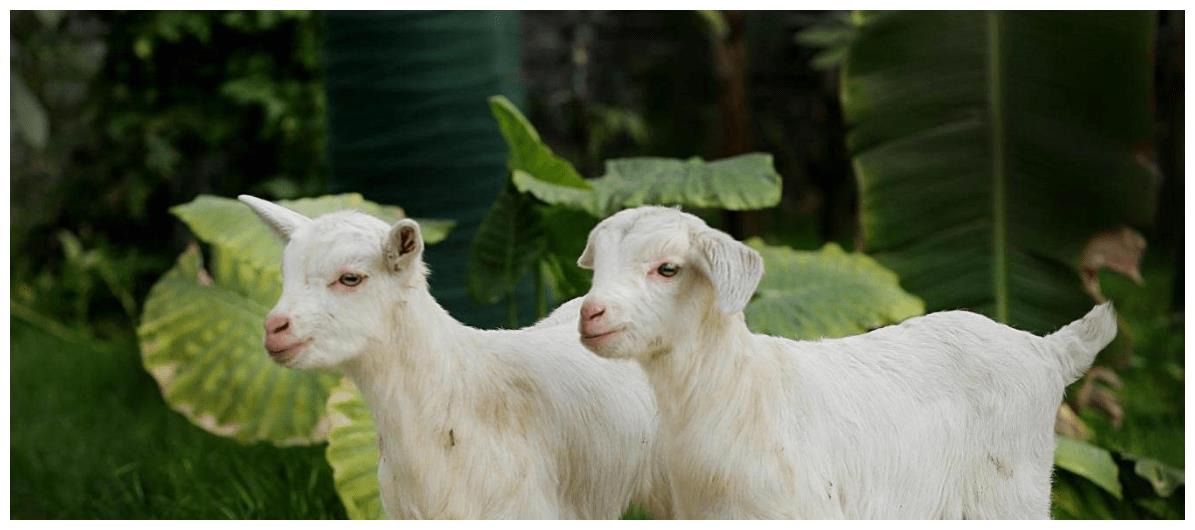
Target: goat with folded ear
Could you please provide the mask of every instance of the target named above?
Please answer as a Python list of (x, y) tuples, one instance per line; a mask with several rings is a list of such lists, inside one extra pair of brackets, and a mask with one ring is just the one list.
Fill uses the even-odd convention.
[(678, 518), (1045, 518), (1049, 516), (1054, 420), (1066, 384), (1075, 381), (1116, 333), (1115, 313), (1106, 304), (1048, 337), (1038, 337), (966, 311), (939, 312), (850, 338), (802, 342), (750, 333), (743, 312), (764, 271), (760, 254), (688, 214), (670, 208), (644, 207), (622, 211), (602, 221), (592, 231), (578, 265), (594, 269), (592, 287), (581, 306), (579, 328), (583, 344), (601, 357), (634, 359), (644, 367), (661, 411), (661, 443)]
[(376, 218), (351, 210), (310, 218), (270, 202), (244, 195), (240, 197), (285, 241), (282, 295), (266, 320), (265, 347), (275, 361), (291, 368), (334, 368), (351, 378), (369, 406), (380, 436), (379, 484), (386, 513), (395, 518), (617, 518), (632, 501), (648, 508), (656, 518), (669, 516), (668, 490), (657, 457), (657, 410), (643, 371), (635, 365), (595, 358), (578, 343), (575, 333), (578, 302), (570, 302), (535, 326), (518, 330), (477, 330), (454, 320), (430, 295), (422, 257), (424, 243), (418, 223), (404, 218), (390, 226)]

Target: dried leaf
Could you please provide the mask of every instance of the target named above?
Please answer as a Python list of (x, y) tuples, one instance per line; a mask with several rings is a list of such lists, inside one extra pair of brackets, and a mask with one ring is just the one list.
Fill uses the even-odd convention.
[(1085, 290), (1098, 302), (1107, 301), (1100, 289), (1098, 273), (1101, 268), (1106, 268), (1126, 276), (1138, 284), (1144, 283), (1139, 268), (1141, 257), (1147, 245), (1144, 236), (1126, 225), (1120, 228), (1097, 233), (1085, 246), (1080, 258), (1080, 272)]

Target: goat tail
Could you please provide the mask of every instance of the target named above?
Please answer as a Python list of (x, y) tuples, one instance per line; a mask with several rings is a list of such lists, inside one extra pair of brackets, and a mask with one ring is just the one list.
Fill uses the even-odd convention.
[(1097, 354), (1113, 340), (1117, 333), (1117, 323), (1116, 314), (1111, 302), (1106, 302), (1093, 308), (1083, 317), (1044, 337), (1049, 351), (1054, 354), (1060, 365), (1061, 371), (1067, 385), (1077, 380), (1090, 368)]

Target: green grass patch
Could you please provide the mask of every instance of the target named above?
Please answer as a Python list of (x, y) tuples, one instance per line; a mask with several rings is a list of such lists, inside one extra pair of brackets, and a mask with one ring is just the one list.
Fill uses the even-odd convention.
[(331, 471), (323, 459), (323, 447), (278, 448), (266, 444), (244, 445), (206, 433), (166, 406), (153, 380), (143, 371), (133, 338), (115, 343), (89, 344), (19, 318), (11, 318), (11, 517), (16, 518), (247, 518), (296, 519), (345, 518), (345, 513), (333, 489)]

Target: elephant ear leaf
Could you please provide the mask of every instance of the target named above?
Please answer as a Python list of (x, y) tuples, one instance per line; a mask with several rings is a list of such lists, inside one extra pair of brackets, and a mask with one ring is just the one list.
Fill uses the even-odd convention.
[(345, 377), (332, 391), (327, 403), (327, 410), (331, 425), (326, 453), (326, 458), (333, 470), (334, 485), (350, 519), (385, 519), (385, 514), (381, 499), (377, 474), (379, 458), (379, 438), (369, 410), (352, 382)]
[(774, 169), (771, 154), (752, 153), (714, 161), (706, 161), (695, 158), (686, 160), (652, 157), (623, 158), (607, 161), (605, 176), (588, 181), (592, 189), (584, 190), (559, 185), (534, 173), (516, 170), (511, 179), (519, 191), (531, 194), (545, 203), (579, 209), (599, 218), (608, 216), (622, 209), (651, 204), (660, 204), (733, 210), (750, 210), (770, 207), (780, 203), (781, 179)]
[(922, 314), (924, 307), (921, 301), (900, 288), (896, 275), (865, 255), (846, 252), (832, 242), (818, 251), (798, 251), (790, 248), (766, 245), (760, 239), (752, 239), (746, 243), (759, 252), (764, 260), (765, 274), (745, 314), (752, 331), (796, 339), (832, 338), (857, 334)]
[(139, 331), (143, 366), (157, 380), (167, 404), (207, 431), (243, 442), (268, 441), (277, 445), (307, 445), (324, 440), (328, 426), (322, 410), (328, 389), (337, 379), (330, 373), (288, 370), (272, 362), (262, 348), (262, 324), (270, 307), (245, 293), (270, 291), (271, 287), (260, 283), (277, 279), (265, 276), (237, 278), (236, 274), (252, 270), (230, 259), (214, 276), (203, 268), (199, 247), (193, 245), (181, 255), (176, 265), (153, 286), (145, 303)]

